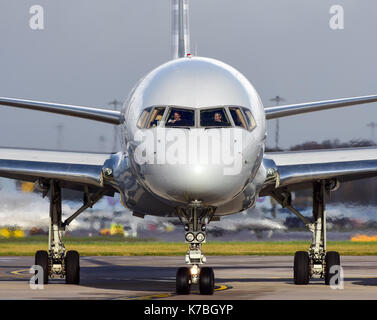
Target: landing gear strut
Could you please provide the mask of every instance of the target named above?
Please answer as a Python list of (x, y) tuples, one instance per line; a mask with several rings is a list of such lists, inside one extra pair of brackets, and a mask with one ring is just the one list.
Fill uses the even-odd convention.
[(41, 266), (43, 270), (43, 278), (44, 284), (48, 283), (49, 278), (66, 278), (66, 283), (75, 284), (79, 284), (80, 278), (79, 255), (76, 251), (66, 251), (62, 238), (65, 228), (62, 222), (61, 188), (58, 182), (52, 180), (49, 185), (50, 193), (50, 216), (49, 233), (48, 252), (44, 251), (37, 251), (35, 258), (35, 264)]
[(304, 285), (308, 284), (311, 278), (324, 278), (326, 286), (330, 284), (330, 279), (335, 274), (331, 272), (332, 266), (340, 266), (340, 257), (338, 252), (332, 251), (326, 252), (326, 222), (325, 199), (325, 191), (332, 191), (333, 181), (327, 181), (321, 180), (313, 183), (313, 211), (312, 222), (307, 219), (298, 212), (291, 204), (291, 198), (289, 193), (280, 193), (274, 192), (272, 196), (277, 201), (284, 207), (288, 209), (303, 221), (308, 230), (312, 232), (312, 239), (310, 247), (308, 251), (299, 251), (295, 253), (294, 262), (294, 283), (300, 285)]
[(49, 231), (48, 251), (37, 251), (35, 257), (35, 264), (41, 266), (43, 270), (43, 280), (44, 284), (48, 283), (49, 278), (65, 278), (67, 284), (79, 284), (80, 280), (80, 272), (79, 255), (77, 251), (67, 251), (62, 240), (65, 231), (65, 227), (75, 218), (87, 208), (90, 207), (104, 195), (104, 191), (99, 191), (92, 198), (89, 194), (88, 189), (85, 189), (85, 200), (83, 206), (70, 217), (66, 221), (62, 222), (62, 202), (61, 187), (58, 181), (51, 180), (51, 181), (43, 183), (44, 196), (50, 191), (50, 207), (49, 212), (50, 216)]
[(206, 226), (213, 216), (215, 211), (214, 208), (203, 208), (200, 201), (192, 201), (188, 208), (178, 208), (177, 212), (182, 222), (186, 221), (185, 228), (185, 242), (189, 244), (189, 249), (186, 254), (185, 259), (186, 264), (190, 265), (192, 267), (182, 267), (177, 270), (176, 279), (176, 290), (177, 294), (189, 294), (191, 289), (191, 284), (199, 284), (199, 290), (201, 294), (210, 295), (214, 294), (214, 273), (212, 268), (206, 267), (200, 268), (200, 266), (206, 262), (206, 258), (203, 254), (201, 248), (202, 244), (206, 242)]

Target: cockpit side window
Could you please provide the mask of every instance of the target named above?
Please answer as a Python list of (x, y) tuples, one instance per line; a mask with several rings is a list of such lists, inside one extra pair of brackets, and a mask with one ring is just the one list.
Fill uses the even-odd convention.
[(153, 110), (150, 117), (147, 128), (155, 127), (159, 125), (159, 123), (162, 119), (165, 111), (165, 107), (157, 107), (153, 109)]
[(253, 130), (256, 126), (256, 122), (250, 110), (245, 108), (243, 108), (243, 110), (246, 116), (246, 120), (248, 125), (248, 130)]
[(241, 127), (245, 129), (249, 128), (248, 127), (248, 126), (241, 110), (237, 107), (230, 107), (229, 110), (233, 119), (235, 126)]
[(200, 126), (205, 127), (227, 127), (231, 126), (231, 124), (227, 116), (224, 108), (217, 108), (215, 109), (209, 109), (201, 110), (200, 113)]
[(141, 114), (137, 123), (137, 127), (141, 129), (141, 128), (145, 128), (145, 127), (147, 121), (152, 108), (151, 107), (149, 108), (145, 108), (147, 109), (143, 110), (142, 114)]
[(171, 108), (165, 124), (166, 127), (191, 127), (195, 125), (195, 114), (194, 110), (177, 108)]

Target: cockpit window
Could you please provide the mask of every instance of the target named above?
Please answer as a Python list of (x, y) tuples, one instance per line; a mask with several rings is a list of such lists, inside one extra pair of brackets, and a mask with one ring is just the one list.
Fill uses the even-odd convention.
[(159, 125), (159, 123), (162, 119), (165, 111), (165, 107), (156, 107), (152, 112), (149, 120), (147, 128), (149, 128), (154, 127)]
[(230, 107), (229, 109), (235, 125), (243, 128), (246, 129), (248, 128), (246, 121), (240, 108), (236, 107)]
[(144, 110), (139, 118), (138, 122), (137, 123), (137, 127), (140, 128), (144, 128), (148, 118), (151, 110), (153, 108), (148, 108)]
[(243, 110), (246, 116), (246, 120), (248, 125), (248, 129), (251, 130), (255, 128), (256, 127), (256, 123), (254, 118), (250, 110), (245, 108), (243, 108)]
[(175, 108), (171, 108), (165, 124), (166, 127), (190, 127), (195, 125), (195, 114), (194, 110)]
[(200, 113), (200, 126), (205, 127), (226, 127), (231, 126), (231, 124), (225, 112), (225, 108), (215, 108), (217, 109), (201, 110)]
[[(144, 109), (137, 122), (137, 128), (152, 128), (160, 125), (161, 121), (165, 127), (230, 127), (234, 126), (243, 128), (250, 131), (256, 127), (256, 123), (251, 111), (247, 108), (235, 106), (223, 106), (199, 109), (185, 107), (155, 106)], [(199, 120), (198, 124), (195, 119)]]

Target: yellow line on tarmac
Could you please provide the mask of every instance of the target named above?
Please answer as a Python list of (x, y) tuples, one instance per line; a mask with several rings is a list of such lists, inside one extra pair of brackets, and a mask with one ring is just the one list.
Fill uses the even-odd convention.
[(22, 273), (27, 272), (28, 274), (30, 269), (20, 269), (22, 270), (18, 270), (10, 272), (11, 274), (18, 275), (22, 275)]
[(220, 286), (219, 287), (214, 289), (214, 291), (221, 291), (226, 290), (231, 288), (225, 285), (222, 285)]
[(149, 300), (161, 298), (166, 298), (174, 295), (170, 293), (165, 293), (161, 294), (151, 295), (135, 297), (134, 298), (130, 298), (130, 300)]
[[(151, 295), (132, 297), (128, 296), (124, 297), (116, 298), (116, 300), (151, 300), (155, 299), (166, 298), (171, 297), (177, 295), (174, 293), (164, 293), (160, 294)], [(214, 291), (222, 291), (230, 289), (232, 287), (225, 285), (220, 285), (215, 288)], [(200, 292), (192, 292), (197, 294)]]

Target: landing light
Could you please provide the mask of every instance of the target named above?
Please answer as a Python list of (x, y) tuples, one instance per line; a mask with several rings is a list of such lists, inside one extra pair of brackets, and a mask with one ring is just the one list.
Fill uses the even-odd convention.
[(190, 233), (187, 233), (185, 237), (186, 241), (191, 242), (193, 241), (195, 237), (193, 233), (189, 232)]
[(190, 271), (193, 276), (197, 275), (199, 273), (199, 269), (197, 265), (194, 265), (191, 269)]
[(203, 242), (205, 240), (205, 236), (203, 232), (202, 234), (201, 232), (197, 234), (196, 239), (198, 242)]

